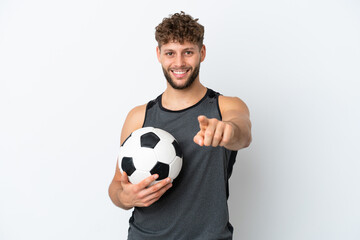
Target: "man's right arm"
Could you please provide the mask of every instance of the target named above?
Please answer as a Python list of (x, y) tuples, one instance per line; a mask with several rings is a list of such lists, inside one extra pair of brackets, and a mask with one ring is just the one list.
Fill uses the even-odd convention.
[[(145, 207), (149, 206), (155, 202), (172, 186), (171, 182), (169, 178), (163, 180), (153, 186), (146, 188), (152, 182), (158, 177), (157, 173), (145, 179), (141, 182), (137, 184), (132, 184), (128, 181), (128, 177), (125, 172), (122, 175), (119, 169), (119, 158), (116, 165), (115, 175), (109, 187), (109, 195), (112, 201), (115, 205), (119, 207), (127, 210), (133, 207)], [(128, 115), (123, 126), (121, 134), (121, 145), (129, 135), (134, 131), (142, 127), (144, 121), (146, 109), (146, 105), (141, 105), (131, 110)]]

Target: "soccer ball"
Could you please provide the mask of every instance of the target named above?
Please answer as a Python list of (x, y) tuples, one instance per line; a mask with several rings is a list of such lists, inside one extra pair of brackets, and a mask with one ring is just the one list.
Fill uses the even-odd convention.
[(182, 166), (183, 157), (181, 149), (177, 141), (170, 133), (158, 128), (148, 127), (144, 127), (133, 132), (124, 142), (120, 147), (118, 161), (119, 159), (119, 167), (121, 172), (126, 172), (131, 183), (136, 184), (153, 174), (158, 174), (159, 178), (150, 184), (152, 185), (168, 177), (170, 177), (173, 181), (178, 175)]

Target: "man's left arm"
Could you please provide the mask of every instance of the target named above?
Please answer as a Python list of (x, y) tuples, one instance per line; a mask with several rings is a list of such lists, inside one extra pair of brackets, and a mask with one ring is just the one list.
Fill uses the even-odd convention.
[(205, 116), (199, 116), (198, 118), (200, 130), (194, 138), (194, 142), (201, 146), (214, 146), (212, 147), (222, 146), (230, 150), (237, 150), (248, 147), (250, 144), (252, 139), (251, 134), (251, 124), (249, 116), (249, 109), (243, 101), (236, 97), (219, 96), (219, 106), (222, 117), (222, 121), (214, 118), (210, 119)]

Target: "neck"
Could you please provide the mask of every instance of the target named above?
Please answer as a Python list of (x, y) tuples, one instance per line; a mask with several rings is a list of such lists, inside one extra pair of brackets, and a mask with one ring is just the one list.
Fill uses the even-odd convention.
[(175, 110), (180, 110), (185, 109), (192, 106), (202, 99), (204, 96), (207, 90), (208, 89), (199, 82), (200, 81), (195, 81), (191, 86), (185, 89), (180, 90), (172, 88), (168, 83), (167, 87), (162, 96), (162, 106), (166, 108), (167, 109), (177, 111)]

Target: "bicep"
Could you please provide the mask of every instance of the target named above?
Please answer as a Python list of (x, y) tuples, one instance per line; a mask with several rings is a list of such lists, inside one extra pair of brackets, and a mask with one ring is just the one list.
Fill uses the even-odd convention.
[[(122, 128), (120, 140), (120, 146), (132, 132), (142, 127), (144, 121), (146, 108), (146, 104), (134, 108), (129, 112), (126, 118)], [(121, 177), (121, 173), (119, 169), (119, 159), (117, 159), (115, 174), (113, 181), (114, 182), (119, 182)]]
[(220, 111), (222, 115), (222, 120), (225, 121), (229, 121), (235, 118), (240, 119), (247, 122), (247, 121), (251, 122), (249, 120), (250, 114), (249, 110), (246, 104), (240, 98), (236, 97), (231, 97), (219, 96), (219, 105)]
[(144, 122), (145, 115), (146, 109), (146, 104), (134, 108), (129, 112), (122, 128), (121, 135), (120, 143), (122, 144), (131, 133), (136, 130), (142, 127)]

